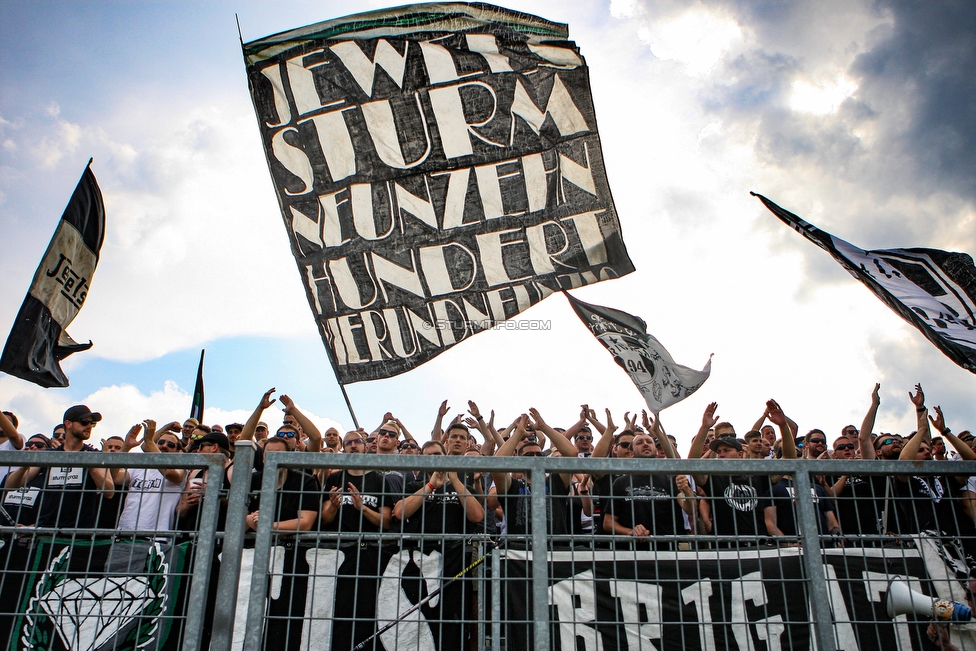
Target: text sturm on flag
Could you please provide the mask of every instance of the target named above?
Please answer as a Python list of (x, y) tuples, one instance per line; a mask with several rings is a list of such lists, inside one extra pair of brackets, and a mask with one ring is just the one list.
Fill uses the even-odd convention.
[(272, 177), (291, 245), (322, 337), (342, 383), (390, 377), (419, 365), (468, 337), (521, 312), (556, 291), (618, 277), (634, 271), (623, 242), (606, 175), (586, 66), (563, 25), (486, 4), (420, 4), (345, 17), (254, 41), (244, 46), (249, 83)]
[(79, 312), (88, 294), (104, 237), (105, 219), (102, 196), (90, 166), (85, 171), (65, 209), (59, 224), (37, 271), (9, 335), (0, 360), (0, 370), (47, 388), (69, 386), (69, 381), (58, 363), (68, 355), (91, 348), (92, 344), (77, 344), (66, 332), (67, 327)]
[(619, 310), (585, 303), (565, 293), (576, 313), (597, 339), (614, 356), (614, 361), (626, 371), (645, 399), (648, 408), (656, 414), (661, 410), (684, 399), (696, 391), (710, 377), (711, 359), (701, 372), (677, 364), (657, 339), (646, 332), (646, 324), (642, 319)]
[(976, 374), (976, 268), (971, 255), (926, 248), (863, 250), (816, 227), (760, 195), (754, 193), (773, 214), (827, 252), (887, 305), (917, 329), (955, 363)]

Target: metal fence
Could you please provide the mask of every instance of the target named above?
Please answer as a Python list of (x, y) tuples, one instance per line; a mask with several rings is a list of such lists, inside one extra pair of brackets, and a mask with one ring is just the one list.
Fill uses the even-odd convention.
[[(968, 549), (976, 544), (967, 476), (976, 474), (976, 462), (701, 460), (346, 455), (274, 452), (263, 455), (263, 473), (252, 473), (254, 448), (239, 443), (230, 483), (212, 480), (224, 476), (223, 460), (201, 455), (60, 454), (57, 468), (129, 467), (131, 477), (147, 477), (131, 469), (199, 468), (211, 479), (179, 486), (181, 515), (172, 527), (137, 530), (3, 526), (0, 641), (5, 649), (212, 649), (216, 651), (272, 649), (493, 649), (702, 649), (926, 649), (947, 629), (956, 647), (976, 649), (971, 622), (931, 628), (939, 600), (973, 608)], [(762, 515), (760, 529), (718, 523), (726, 512), (706, 512), (709, 505)], [(0, 453), (0, 466), (51, 463), (48, 452)], [(487, 493), (493, 475), (521, 473), (499, 500)], [(850, 485), (851, 477), (872, 488), (828, 497), (817, 486)], [(119, 508), (149, 509), (147, 498), (131, 485)], [(788, 476), (770, 496), (748, 490), (750, 476), (756, 489), (769, 476)], [(840, 521), (854, 517), (867, 524), (855, 533), (834, 528), (830, 513)], [(694, 477), (687, 500), (673, 478)], [(603, 484), (598, 488), (583, 475), (617, 479)], [(718, 491), (713, 500), (693, 496), (705, 489)], [(942, 531), (921, 528), (938, 521)]]

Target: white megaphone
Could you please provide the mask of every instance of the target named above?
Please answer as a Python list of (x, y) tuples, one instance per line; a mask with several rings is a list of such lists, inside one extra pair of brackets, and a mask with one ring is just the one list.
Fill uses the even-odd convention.
[(887, 615), (892, 618), (902, 614), (913, 614), (932, 617), (941, 622), (966, 622), (972, 620), (972, 612), (970, 608), (960, 603), (946, 600), (939, 600), (911, 589), (905, 581), (896, 578), (889, 583), (885, 604)]

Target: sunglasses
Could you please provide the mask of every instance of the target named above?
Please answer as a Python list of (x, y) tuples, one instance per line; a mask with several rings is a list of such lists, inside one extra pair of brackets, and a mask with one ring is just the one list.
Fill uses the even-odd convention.
[(296, 435), (296, 433), (292, 431), (281, 431), (277, 432), (275, 436), (281, 438), (294, 438)]
[(823, 439), (811, 439), (807, 441), (810, 444), (824, 444), (827, 442)]
[(629, 449), (632, 447), (632, 443), (628, 441), (623, 441), (625, 442), (618, 442), (617, 446), (625, 449)]
[(542, 457), (546, 455), (543, 452), (539, 451), (532, 451), (534, 452), (529, 452), (523, 453), (519, 456), (528, 457)]
[(835, 447), (835, 450), (851, 450), (855, 449), (856, 446), (853, 444), (840, 444)]
[(590, 441), (594, 437), (590, 436), (576, 436), (577, 440), (585, 440)]
[(46, 449), (48, 446), (44, 441), (40, 440), (32, 440), (28, 441), (25, 447), (32, 448)]
[(158, 447), (162, 448), (164, 447), (170, 449), (178, 449), (179, 445), (172, 441), (165, 439), (160, 439), (157, 443)]
[(395, 439), (399, 436), (398, 432), (389, 431), (383, 430), (378, 431), (378, 436), (382, 436)]
[(886, 438), (882, 440), (881, 440), (879, 444), (881, 446), (889, 445), (892, 444), (897, 441), (896, 439), (892, 438)]
[(418, 445), (412, 444), (403, 444), (405, 445), (401, 445), (400, 450), (420, 449)]
[(89, 419), (81, 419), (83, 420), (74, 421), (86, 427), (89, 426), (93, 426), (93, 427), (97, 424), (95, 420)]

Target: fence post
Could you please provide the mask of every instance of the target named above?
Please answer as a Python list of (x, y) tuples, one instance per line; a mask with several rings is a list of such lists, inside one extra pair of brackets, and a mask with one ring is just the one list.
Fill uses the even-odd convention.
[(537, 651), (548, 651), (550, 635), (548, 596), (548, 559), (547, 540), (548, 518), (547, 501), (550, 497), (546, 490), (546, 473), (540, 458), (531, 458), (532, 465), (530, 474), (532, 527), (531, 543), (532, 551), (532, 574), (531, 581), (532, 587), (534, 646)]
[(797, 517), (797, 527), (801, 533), (802, 553), (805, 574), (809, 582), (808, 595), (817, 647), (821, 651), (838, 651), (833, 626), (833, 617), (827, 585), (819, 539), (819, 521), (812, 493), (813, 488), (808, 471), (799, 471), (794, 474), (793, 484), (796, 497)]
[[(210, 583), (212, 564), (214, 560), (215, 534), (218, 522), (218, 507), (220, 487), (220, 482), (208, 482), (205, 491), (198, 538), (197, 537), (192, 580), (187, 605), (187, 615), (181, 649), (188, 651), (195, 651), (199, 649), (202, 636)], [(223, 462), (217, 461), (210, 464), (208, 475), (223, 473)]]
[(244, 536), (246, 528), (246, 508), (256, 444), (251, 440), (242, 441), (235, 442), (235, 452), (232, 481), (228, 496), (227, 512), (217, 589), (217, 597), (214, 615), (211, 651), (230, 651), (233, 639)]

